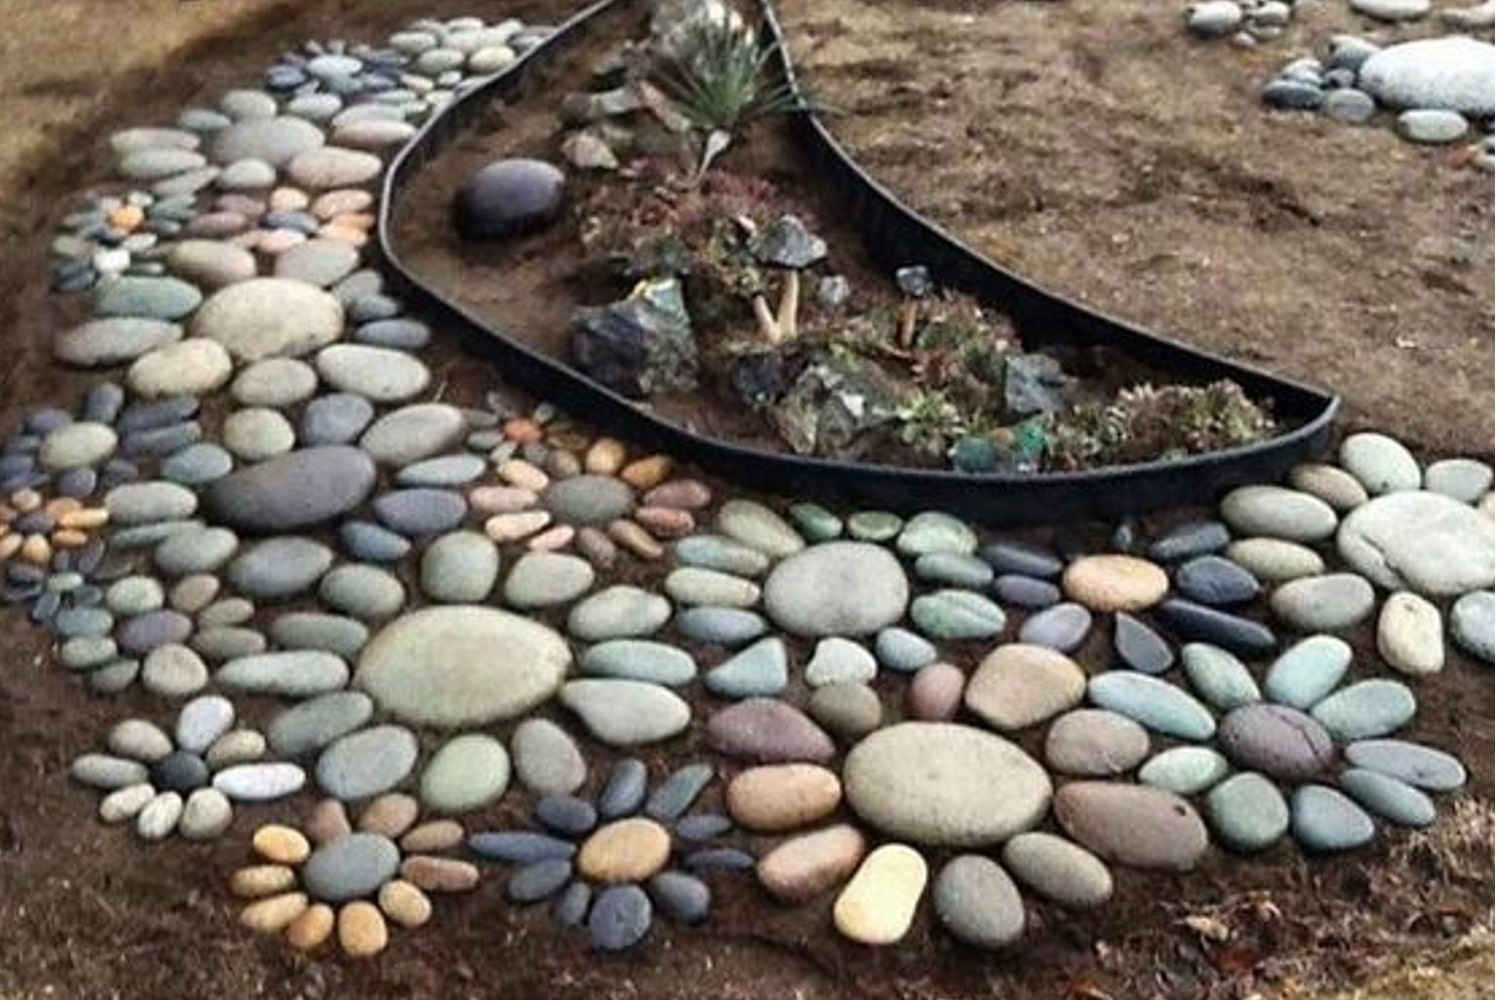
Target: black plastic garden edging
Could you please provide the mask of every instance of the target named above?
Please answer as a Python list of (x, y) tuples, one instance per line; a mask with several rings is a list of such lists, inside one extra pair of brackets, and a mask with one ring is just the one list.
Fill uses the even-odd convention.
[[(1048, 344), (1109, 344), (1176, 381), (1194, 383), (1228, 378), (1254, 398), (1271, 401), (1277, 419), (1293, 429), (1261, 443), (1181, 459), (1077, 472), (977, 475), (814, 458), (762, 450), (693, 434), (531, 348), (451, 302), (408, 269), (392, 241), (392, 223), (404, 190), (421, 168), (498, 99), (512, 99), (541, 66), (588, 34), (595, 19), (606, 10), (641, 0), (603, 0), (581, 11), (509, 68), (471, 88), (433, 116), (414, 139), (396, 155), (384, 179), (378, 220), (378, 247), (391, 287), (437, 324), (462, 335), (465, 346), (497, 362), (506, 379), (615, 434), (759, 490), (903, 512), (937, 507), (990, 524), (1037, 524), (1084, 518), (1114, 519), (1124, 514), (1210, 501), (1219, 491), (1249, 482), (1278, 480), (1291, 466), (1327, 447), (1340, 401), (1336, 396), (1222, 359), (1108, 317), (1038, 287), (979, 255), (903, 204), (852, 161), (813, 111), (789, 119), (810, 169), (820, 171), (843, 197), (872, 258), (888, 271), (905, 264), (926, 264), (937, 282), (1009, 315), (1029, 349)], [(796, 87), (796, 75), (771, 0), (761, 0), (766, 39), (775, 46), (777, 68)]]

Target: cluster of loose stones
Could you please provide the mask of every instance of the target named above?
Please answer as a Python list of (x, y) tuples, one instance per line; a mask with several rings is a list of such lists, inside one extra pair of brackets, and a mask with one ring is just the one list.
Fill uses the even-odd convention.
[[(1259, 852), (1288, 837), (1309, 853), (1354, 849), (1376, 837), (1376, 821), (1422, 827), (1438, 816), (1430, 795), (1463, 786), (1464, 766), (1443, 750), (1402, 740), (1424, 683), (1457, 656), (1494, 662), (1492, 470), (1466, 458), (1420, 466), (1402, 445), (1377, 433), (1347, 437), (1337, 461), (1226, 495), (1215, 517), (1164, 526), (987, 535), (938, 510), (906, 516), (728, 495), (659, 454), (641, 454), (497, 383), (479, 399), (450, 398), (422, 359), (436, 335), (362, 266), (382, 160), (473, 74), (500, 69), (546, 32), (469, 20), (417, 22), (379, 47), (329, 43), (282, 56), (256, 90), (239, 90), (164, 127), (114, 135), (121, 181), (90, 197), (55, 242), (54, 287), (94, 313), (56, 338), (59, 363), (104, 375), (75, 409), (35, 409), (0, 451), (5, 597), (55, 634), (59, 662), (102, 696), (139, 686), (159, 712), (121, 720), (73, 762), (72, 777), (101, 794), (100, 816), (153, 840), (238, 833), (236, 804), (259, 811), (315, 786), (324, 800), (303, 823), (257, 819), (252, 864), (228, 878), (248, 926), (310, 950), (334, 939), (352, 957), (380, 952), (390, 929), (427, 923), (434, 894), (475, 889), (493, 865), (511, 903), (541, 903), (603, 951), (644, 941), (658, 916), (689, 925), (709, 919), (717, 881), (750, 878), (778, 901), (829, 907), (837, 932), (866, 945), (899, 942), (928, 894), (940, 924), (974, 947), (1006, 947), (1053, 910), (1105, 905), (1115, 865), (1186, 872), (1212, 849)], [(1368, 633), (1375, 609), (1378, 658), (1357, 663), (1347, 639)], [(685, 759), (655, 774), (636, 748)]]

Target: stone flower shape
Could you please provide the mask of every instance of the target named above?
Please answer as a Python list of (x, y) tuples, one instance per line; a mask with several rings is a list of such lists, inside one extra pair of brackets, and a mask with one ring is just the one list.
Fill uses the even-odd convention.
[(107, 752), (86, 754), (74, 760), (70, 774), (79, 783), (106, 792), (98, 812), (105, 823), (120, 824), (133, 820), (137, 833), (147, 841), (161, 841), (176, 832), (189, 839), (210, 839), (222, 834), (232, 822), (234, 802), (262, 802), (282, 798), (299, 790), (305, 782), (305, 774), (295, 763), (265, 762), (266, 740), (256, 729), (234, 728), (235, 710), (231, 702), (219, 695), (203, 695), (183, 705), (171, 734), (148, 720), (133, 717), (116, 724), (106, 739)]
[(342, 803), (330, 798), (319, 803), (304, 829), (274, 824), (258, 828), (251, 843), (260, 863), (237, 870), (229, 881), (235, 896), (251, 900), (241, 912), (241, 923), (257, 932), (281, 936), (300, 951), (315, 951), (336, 934), (340, 949), (350, 957), (369, 957), (385, 949), (389, 941), (389, 921), (410, 929), (425, 925), (433, 914), (429, 894), (469, 891), (477, 885), (479, 872), (471, 863), (437, 855), (462, 843), (465, 831), (451, 818), (418, 823), (420, 808), (415, 798), (395, 792), (370, 801), (352, 828)]
[(555, 795), (538, 800), (532, 815), (545, 832), (509, 830), (479, 833), (469, 838), (469, 848), (480, 857), (514, 866), (505, 890), (512, 901), (525, 904), (556, 898), (555, 917), (564, 928), (586, 925), (592, 947), (602, 951), (622, 951), (637, 945), (648, 935), (657, 912), (678, 923), (693, 924), (707, 919), (713, 901), (710, 887), (693, 873), (708, 870), (745, 871), (754, 865), (754, 857), (743, 851), (714, 843), (735, 828), (729, 817), (713, 812), (688, 813), (713, 778), (713, 769), (705, 764), (688, 765), (674, 772), (652, 790), (645, 763), (635, 758), (618, 762), (595, 799)]
[[(1205, 816), (1218, 841), (1231, 850), (1250, 854), (1270, 847), (1288, 831), (1304, 850), (1320, 854), (1362, 847), (1375, 837), (1377, 818), (1399, 826), (1423, 827), (1437, 819), (1430, 794), (1458, 790), (1467, 780), (1462, 763), (1440, 750), (1392, 737), (1416, 715), (1416, 699), (1406, 684), (1382, 677), (1345, 682), (1354, 652), (1339, 638), (1316, 634), (1291, 646), (1273, 662), (1260, 682), (1230, 653), (1209, 644), (1191, 643), (1181, 651), (1188, 680), (1204, 701), (1221, 712), (1213, 737), (1218, 749), (1178, 747), (1156, 755), (1138, 772), (1140, 781), (1184, 795), (1204, 794)], [(1153, 729), (1147, 718), (1136, 719)]]

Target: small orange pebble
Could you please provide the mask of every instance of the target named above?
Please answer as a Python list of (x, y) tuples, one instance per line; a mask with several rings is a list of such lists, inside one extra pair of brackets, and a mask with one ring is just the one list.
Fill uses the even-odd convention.
[(657, 454), (633, 461), (621, 470), (619, 477), (630, 485), (639, 490), (649, 490), (662, 483), (672, 471), (673, 465), (672, 459), (668, 455)]
[(574, 539), (576, 532), (572, 526), (566, 525), (557, 525), (535, 536), (528, 541), (527, 546), (529, 550), (538, 552), (553, 551), (566, 547)]
[(526, 418), (513, 418), (504, 422), (503, 431), (506, 438), (521, 444), (540, 443), (543, 439), (543, 429), (533, 421)]
[(339, 911), (337, 919), (337, 933), (340, 944), (346, 955), (353, 958), (370, 957), (382, 951), (388, 944), (389, 936), (386, 922), (379, 909), (368, 901), (360, 900), (345, 904)]
[(378, 891), (378, 904), (381, 911), (391, 920), (408, 929), (419, 927), (427, 923), (432, 915), (432, 905), (425, 893), (409, 882), (398, 879), (385, 882)]
[(109, 212), (106, 219), (111, 227), (122, 231), (131, 232), (138, 228), (145, 220), (145, 213), (141, 207), (134, 205), (124, 205)]
[(78, 499), (71, 497), (55, 497), (46, 503), (42, 509), (45, 514), (56, 519), (82, 509), (83, 505)]
[(307, 242), (308, 237), (302, 232), (289, 229), (277, 229), (264, 232), (259, 241), (258, 248), (260, 252), (273, 256), (279, 255), (295, 246)]
[(311, 847), (307, 839), (300, 831), (288, 826), (277, 824), (268, 824), (256, 830), (252, 838), (252, 847), (258, 854), (272, 862), (291, 865), (299, 864), (307, 859), (311, 852)]
[(357, 829), (362, 832), (375, 833), (393, 839), (397, 838), (415, 823), (420, 813), (420, 804), (414, 797), (401, 793), (387, 793), (379, 796), (367, 805), (357, 821)]
[(573, 452), (581, 452), (590, 445), (590, 437), (575, 429), (569, 428), (554, 429), (549, 426), (548, 442), (553, 448)]
[(500, 464), (497, 469), (497, 475), (509, 485), (523, 488), (539, 493), (550, 484), (550, 477), (535, 465), (522, 459), (511, 458)]
[(317, 234), (323, 238), (357, 248), (363, 247), (368, 244), (369, 236), (366, 231), (345, 225), (332, 223), (321, 226)]
[(376, 219), (373, 214), (367, 213), (346, 212), (338, 214), (328, 220), (329, 225), (348, 227), (355, 230), (367, 231), (373, 229)]
[(109, 513), (106, 508), (98, 507), (88, 508), (80, 507), (62, 514), (58, 520), (60, 526), (70, 529), (90, 530), (102, 527), (109, 522)]
[(411, 855), (404, 859), (400, 867), (401, 877), (426, 892), (456, 893), (470, 891), (478, 885), (480, 874), (476, 865), (462, 860), (424, 855)]
[(618, 547), (603, 531), (591, 526), (586, 526), (580, 529), (577, 538), (579, 549), (592, 565), (600, 569), (612, 568), (618, 557)]
[(485, 514), (514, 513), (530, 509), (538, 502), (538, 495), (530, 490), (508, 486), (485, 486), (476, 488), (470, 492), (468, 498), (470, 507), (478, 512)]
[(306, 832), (313, 842), (320, 845), (328, 843), (352, 832), (352, 828), (344, 804), (336, 799), (329, 798), (320, 801), (313, 809), (305, 825)]
[(344, 214), (362, 212), (374, 205), (374, 197), (370, 192), (360, 189), (337, 189), (320, 195), (312, 202), (311, 211), (313, 215), (322, 220), (327, 221)]
[(448, 850), (459, 846), (464, 842), (465, 832), (463, 827), (458, 821), (445, 819), (426, 822), (410, 830), (399, 842), (404, 852), (415, 853)]
[(240, 920), (243, 925), (259, 933), (274, 934), (282, 932), (307, 910), (309, 903), (307, 895), (298, 891), (269, 897), (247, 905), (241, 912)]
[(236, 235), (224, 241), (230, 245), (252, 251), (259, 249), (265, 234), (264, 230), (251, 230)]
[(10, 503), (17, 512), (22, 514), (31, 513), (41, 507), (43, 500), (41, 496), (36, 490), (24, 489), (11, 494)]
[(483, 529), (494, 542), (501, 543), (520, 541), (533, 535), (545, 528), (551, 521), (551, 515), (545, 511), (525, 511), (506, 514), (498, 514), (487, 520)]
[(607, 531), (610, 538), (644, 560), (658, 560), (664, 555), (664, 549), (641, 525), (633, 521), (622, 519), (617, 519), (609, 524)]
[(10, 534), (0, 537), (0, 560), (6, 560), (16, 555), (21, 548), (25, 540), (23, 536), (16, 534)]
[(90, 537), (84, 532), (72, 529), (61, 529), (54, 532), (51, 536), (51, 542), (55, 547), (63, 549), (76, 549), (87, 545)]
[(37, 534), (28, 536), (23, 543), (20, 550), (20, 554), (22, 558), (37, 565), (44, 565), (51, 560), (53, 552), (52, 545), (46, 536)]
[(287, 893), (296, 886), (296, 876), (292, 869), (284, 865), (276, 864), (252, 865), (235, 871), (230, 878), (230, 889), (233, 894), (242, 898), (259, 898), (275, 894)]
[(691, 512), (671, 507), (645, 506), (637, 509), (634, 514), (637, 521), (658, 538), (675, 539), (691, 534), (696, 529), (696, 522)]
[(712, 502), (712, 493), (708, 486), (697, 480), (684, 478), (667, 481), (649, 491), (643, 498), (644, 506), (666, 507), (694, 511), (707, 507)]
[(18, 516), (17, 511), (7, 504), (0, 504), (0, 524), (7, 524)]
[(299, 951), (308, 952), (315, 950), (327, 941), (334, 929), (335, 919), (334, 911), (327, 904), (317, 903), (305, 910), (286, 930), (286, 939), (291, 946)]

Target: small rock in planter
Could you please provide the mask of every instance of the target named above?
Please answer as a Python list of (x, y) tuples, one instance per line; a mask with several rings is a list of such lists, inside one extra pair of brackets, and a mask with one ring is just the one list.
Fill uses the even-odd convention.
[(1279, 110), (1319, 110), (1324, 100), (1323, 92), (1320, 86), (1291, 79), (1281, 78), (1272, 81), (1263, 88), (1261, 95), (1263, 103), (1271, 108)]
[(559, 215), (563, 205), (565, 178), (557, 168), (543, 161), (523, 159), (505, 159), (491, 163), (474, 174), (455, 197), (452, 208), (454, 226), (464, 238), (477, 240), (505, 238), (535, 232), (551, 224)]
[(563, 143), (561, 149), (563, 156), (575, 167), (582, 170), (615, 170), (619, 165), (617, 158), (607, 143), (592, 131), (585, 129), (569, 136)]
[(1061, 364), (1057, 359), (1045, 354), (1032, 353), (1012, 356), (1005, 359), (1004, 397), (1006, 411), (1012, 416), (1020, 418), (1060, 411), (1068, 405), (1077, 381), (1064, 373)]
[(635, 398), (665, 391), (690, 391), (697, 386), (697, 350), (691, 323), (683, 301), (681, 287), (676, 278), (641, 283), (629, 298), (601, 307), (584, 307), (574, 313), (571, 346), (573, 362), (588, 376), (614, 390)]
[(1240, 4), (1234, 0), (1208, 0), (1208, 2), (1191, 4), (1184, 13), (1188, 32), (1195, 36), (1202, 38), (1221, 38), (1231, 34), (1241, 25), (1244, 15)]
[(1410, 142), (1422, 144), (1444, 144), (1454, 142), (1462, 138), (1468, 132), (1468, 124), (1465, 118), (1457, 112), (1438, 109), (1414, 109), (1403, 112), (1397, 119), (1397, 133)]
[(807, 229), (800, 219), (789, 214), (782, 216), (755, 236), (750, 243), (750, 251), (760, 263), (791, 269), (807, 268), (827, 255), (827, 246), (825, 242)]

